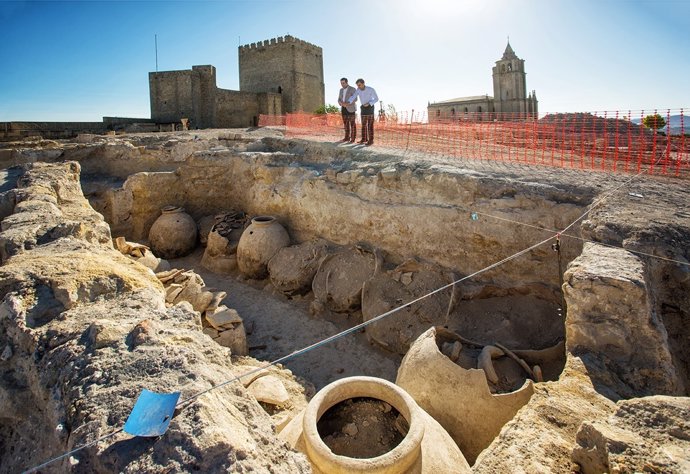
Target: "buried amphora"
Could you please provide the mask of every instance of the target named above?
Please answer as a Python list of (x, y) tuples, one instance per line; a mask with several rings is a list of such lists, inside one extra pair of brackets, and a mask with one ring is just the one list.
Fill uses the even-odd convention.
[(149, 242), (152, 250), (157, 257), (168, 259), (176, 258), (184, 256), (190, 253), (196, 245), (197, 239), (197, 225), (193, 218), (185, 212), (183, 208), (175, 206), (167, 206), (161, 209), (162, 214), (158, 218), (153, 224), (149, 232)]
[(237, 247), (237, 262), (240, 272), (249, 278), (260, 279), (267, 276), (267, 265), (269, 261), (280, 249), (289, 245), (290, 240), (287, 232), (274, 216), (257, 216), (252, 219), (251, 223), (243, 232)]
[[(369, 474), (448, 473), (470, 473), (471, 469), (460, 450), (449, 435), (434, 419), (421, 409), (407, 392), (390, 382), (379, 378), (359, 376), (341, 379), (330, 384), (317, 393), (304, 411), (299, 414), (279, 433), (279, 437), (287, 441), (291, 446), (307, 455), (315, 473), (365, 473)], [(376, 457), (364, 458), (351, 457), (335, 454), (326, 444), (319, 433), (317, 423), (329, 409), (343, 402), (359, 398), (368, 398), (387, 403), (403, 417), (409, 426), (407, 432), (402, 441), (390, 450)]]

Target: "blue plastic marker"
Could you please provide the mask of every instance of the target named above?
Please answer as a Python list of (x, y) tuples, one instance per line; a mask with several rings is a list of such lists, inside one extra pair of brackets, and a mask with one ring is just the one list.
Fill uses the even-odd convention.
[(171, 420), (181, 392), (177, 392), (166, 394), (160, 394), (143, 389), (136, 402), (123, 428), (124, 432), (136, 436), (153, 437), (160, 436), (166, 432)]

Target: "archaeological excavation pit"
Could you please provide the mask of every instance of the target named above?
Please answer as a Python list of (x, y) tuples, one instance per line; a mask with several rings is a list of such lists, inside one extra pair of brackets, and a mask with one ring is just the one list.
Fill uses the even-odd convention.
[[(385, 319), (281, 363), (289, 372), (271, 370), (240, 382), (258, 402), (278, 432), (296, 418), (309, 398), (332, 382), (352, 376), (376, 377), (396, 383), (412, 395), (418, 405), (444, 428), (471, 466), (490, 466), (502, 448), (503, 426), (524, 422), (520, 417), (543, 393), (542, 387), (583, 372), (592, 383), (592, 397), (602, 397), (600, 414), (611, 412), (611, 403), (646, 395), (688, 395), (687, 310), (688, 268), (672, 263), (688, 259), (678, 242), (688, 242), (690, 217), (675, 207), (683, 185), (646, 180), (599, 203), (601, 196), (626, 179), (574, 171), (509, 164), (450, 160), (390, 152), (352, 151), (329, 144), (287, 139), (267, 128), (251, 132), (222, 131), (109, 137), (83, 136), (75, 142), (36, 142), (4, 146), (1, 157), (6, 168), (2, 190), (3, 264), (62, 238), (97, 240), (85, 225), (58, 223), (32, 241), (12, 235), (23, 197), (9, 182), (31, 174), (15, 166), (39, 162), (75, 162), (81, 188), (91, 207), (103, 216), (117, 251), (153, 270), (167, 310), (183, 303), (200, 315), (196, 325), (204, 344), (229, 348), (235, 368), (223, 374), (236, 376), (393, 310)], [(37, 329), (85, 301), (105, 301), (120, 290), (103, 280), (99, 287), (85, 285), (64, 298), (55, 284), (45, 284), (44, 317), (34, 320)], [(168, 330), (155, 321), (137, 324), (125, 341), (130, 352)], [(324, 435), (332, 440), (349, 436), (354, 422), (346, 422)], [(461, 396), (472, 402), (459, 420), (449, 415)], [(1, 425), (9, 444), (22, 439), (5, 420)], [(41, 216), (57, 215), (50, 206), (33, 204)], [(574, 431), (588, 413), (569, 414)], [(378, 457), (374, 451), (360, 456), (346, 450), (343, 456)], [(10, 295), (13, 286), (7, 283), (0, 297)], [(427, 396), (437, 392), (449, 405)], [(631, 194), (655, 196), (643, 202)], [(408, 305), (438, 288), (444, 289)], [(86, 334), (102, 334), (94, 327)], [(66, 205), (58, 198), (52, 206)]]
[[(386, 155), (354, 156), (332, 147), (267, 137), (256, 142), (223, 135), (169, 170), (113, 176), (107, 174), (102, 161), (94, 174), (84, 165), (82, 182), (91, 203), (106, 218), (114, 235), (123, 236), (129, 241), (148, 243), (150, 231), (166, 206), (180, 207), (207, 231), (215, 225), (216, 231), (208, 234), (208, 244), (180, 260), (169, 261), (173, 268), (194, 269), (208, 286), (228, 293), (224, 303), (238, 311), (248, 329), (249, 354), (263, 360), (272, 360), (390, 310), (486, 266), (549, 236), (548, 232), (506, 224), (481, 213), (520, 220), (547, 229), (560, 228), (579, 216), (591, 201), (593, 191), (550, 189), (447, 169), (440, 164), (412, 165)], [(326, 356), (317, 350), (285, 364), (318, 387), (347, 375), (376, 375), (393, 381), (398, 363), (416, 337), (431, 326), (442, 326), (485, 344), (497, 342), (516, 349), (545, 349), (565, 339), (557, 254), (547, 244), (531, 254), (430, 297), (350, 337), (320, 350), (334, 352)], [(284, 232), (272, 254), (278, 254), (271, 263), (243, 269), (237, 245), (245, 227), (270, 215)], [(563, 267), (581, 251), (581, 242), (571, 240), (562, 244), (561, 263)], [(171, 155), (179, 147), (191, 147), (187, 141), (169, 147)], [(548, 374), (551, 381), (557, 378), (559, 369)]]

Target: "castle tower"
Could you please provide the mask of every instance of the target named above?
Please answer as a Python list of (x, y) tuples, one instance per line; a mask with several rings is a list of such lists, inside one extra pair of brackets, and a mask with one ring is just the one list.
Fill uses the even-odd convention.
[(239, 59), (240, 91), (260, 93), (270, 92), (282, 94), (282, 113), (299, 111), (313, 112), (325, 103), (325, 88), (323, 72), (323, 57), (322, 48), (288, 35), (239, 47)]
[(495, 111), (501, 113), (514, 113), (527, 114), (537, 116), (538, 114), (536, 95), (533, 91), (528, 98), (526, 86), (526, 75), (524, 65), (524, 60), (517, 57), (509, 42), (508, 43), (501, 59), (496, 62), (493, 68), (493, 80)]
[(151, 114), (151, 118), (158, 123), (168, 123), (179, 122), (181, 118), (189, 118), (195, 128), (208, 128), (214, 126), (215, 120), (216, 78), (216, 68), (210, 65), (196, 66), (189, 70), (154, 72), (149, 72), (149, 79)]

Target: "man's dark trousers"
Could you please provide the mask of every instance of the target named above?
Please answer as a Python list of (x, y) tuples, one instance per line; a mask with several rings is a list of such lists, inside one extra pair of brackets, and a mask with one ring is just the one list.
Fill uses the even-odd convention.
[(362, 141), (369, 144), (373, 144), (374, 138), (374, 106), (360, 106), (361, 113), (362, 127)]
[(341, 107), (341, 111), (345, 132), (345, 141), (354, 141), (356, 137), (356, 121), (355, 123), (356, 116), (356, 112), (349, 112), (345, 107)]

